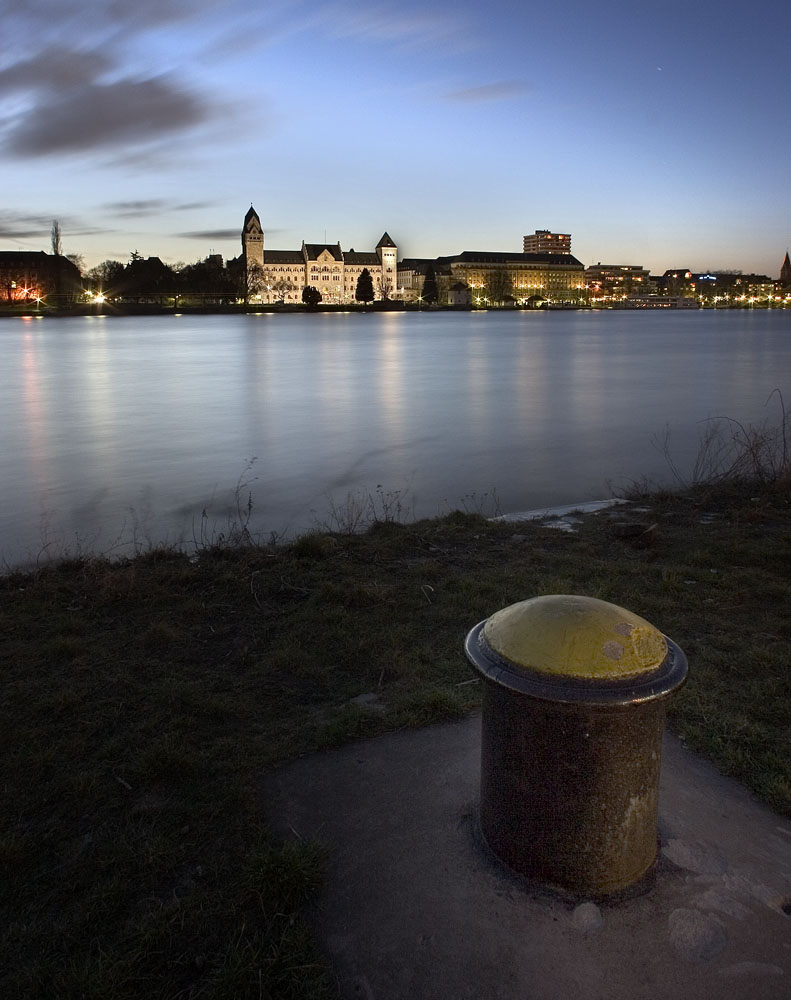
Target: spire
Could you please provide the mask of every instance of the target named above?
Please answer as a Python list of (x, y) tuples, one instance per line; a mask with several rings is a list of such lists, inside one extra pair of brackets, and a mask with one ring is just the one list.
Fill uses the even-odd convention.
[(384, 247), (388, 247), (395, 248), (396, 245), (386, 231), (381, 238), (377, 245), (377, 249)]
[(780, 271), (780, 281), (784, 286), (791, 287), (791, 260), (787, 249)]
[(250, 208), (246, 214), (243, 228), (247, 229), (249, 223), (254, 220), (260, 229), (260, 221), (259, 217), (254, 208), (251, 201)]

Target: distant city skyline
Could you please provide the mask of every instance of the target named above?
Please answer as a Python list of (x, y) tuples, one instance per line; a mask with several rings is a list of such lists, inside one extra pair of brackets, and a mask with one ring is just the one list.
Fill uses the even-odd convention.
[(51, 220), (60, 220), (64, 252), (83, 254), (87, 268), (108, 258), (126, 261), (133, 250), (172, 263), (241, 253), (239, 217), (254, 202), (271, 248), (340, 241), (344, 248), (368, 247), (387, 230), (405, 257), (431, 257), (468, 251), (519, 251), (524, 236), (539, 229), (572, 234), (572, 251), (583, 263), (639, 264), (656, 274), (679, 266), (703, 271), (737, 269), (777, 276), (791, 237), (787, 171), (791, 140), (786, 124), (788, 8), (703, 0), (693, 7), (673, 0), (656, 9), (605, 0), (594, 7), (572, 0), (560, 10), (495, 0), (484, 7), (466, 0), (432, 5), (331, 0), (319, 5), (293, 0), (252, 5), (246, 0), (99, 0), (78, 6), (55, 0), (32, 0), (23, 7), (0, 11), (5, 50), (0, 60), (0, 249), (48, 250)]

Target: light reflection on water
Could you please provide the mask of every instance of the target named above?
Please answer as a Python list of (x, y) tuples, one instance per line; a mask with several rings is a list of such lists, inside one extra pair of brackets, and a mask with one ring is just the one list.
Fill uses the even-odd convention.
[(495, 489), (503, 511), (603, 498), (614, 485), (645, 475), (667, 481), (669, 469), (651, 440), (669, 424), (676, 461), (690, 467), (705, 418), (724, 414), (748, 423), (779, 417), (778, 406), (764, 406), (774, 388), (791, 400), (791, 312), (654, 313), (484, 313), (204, 316), (46, 319), (37, 323), (6, 319), (0, 326), (0, 487), (0, 552), (10, 564), (35, 556), (51, 541), (53, 551), (82, 545), (105, 552), (120, 542), (188, 541), (200, 527), (204, 508), (214, 529), (222, 531), (234, 503), (234, 487), (253, 456), (253, 529), (264, 534), (303, 531), (325, 517), (331, 500), (342, 504), (348, 492), (404, 491), (417, 516), (431, 516)]

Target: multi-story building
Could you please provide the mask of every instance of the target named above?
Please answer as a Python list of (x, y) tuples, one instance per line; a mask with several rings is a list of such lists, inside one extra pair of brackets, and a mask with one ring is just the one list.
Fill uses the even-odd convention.
[(639, 265), (611, 265), (599, 263), (585, 268), (585, 283), (592, 302), (599, 300), (622, 300), (633, 295), (645, 295), (657, 290), (650, 280), (650, 271)]
[(529, 253), (571, 254), (571, 235), (553, 233), (548, 230), (536, 230), (533, 235), (527, 235), (523, 237), (523, 252)]
[(702, 304), (720, 306), (735, 305), (739, 306), (760, 304), (765, 305), (771, 304), (775, 290), (775, 284), (768, 276), (753, 273), (747, 274), (738, 271), (694, 272), (687, 268), (679, 268), (667, 270), (659, 281), (662, 289), (668, 296), (694, 299)]
[(80, 272), (74, 263), (63, 256), (51, 255), (44, 252), (18, 251), (0, 252), (0, 299), (7, 301), (31, 301), (47, 297), (53, 300), (72, 301), (80, 292)]
[(416, 301), (420, 297), (428, 265), (433, 266), (437, 280), (440, 304), (447, 304), (449, 288), (459, 281), (469, 287), (473, 305), (503, 304), (510, 301), (519, 304), (542, 300), (551, 303), (579, 303), (586, 298), (584, 265), (570, 254), (489, 252), (466, 251), (459, 254), (431, 259), (405, 259), (398, 266), (398, 285), (407, 301)]
[(433, 267), (438, 291), (438, 302), (444, 305), (447, 301), (449, 288), (452, 283), (450, 269), (447, 264), (440, 264), (437, 258), (405, 258), (398, 262), (397, 279), (398, 297), (407, 302), (418, 302), (422, 296), (425, 279), (429, 267)]
[(354, 302), (358, 279), (365, 268), (372, 275), (375, 299), (388, 299), (397, 297), (397, 246), (385, 231), (374, 251), (343, 251), (340, 244), (310, 244), (303, 242), (299, 250), (265, 250), (265, 240), (259, 217), (252, 206), (245, 217), (241, 238), (248, 299), (265, 303), (283, 302), (291, 304), (301, 302), (303, 289), (310, 285), (320, 292), (325, 303)]

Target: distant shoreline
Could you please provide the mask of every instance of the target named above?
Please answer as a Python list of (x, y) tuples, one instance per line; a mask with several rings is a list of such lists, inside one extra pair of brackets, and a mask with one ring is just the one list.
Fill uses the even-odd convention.
[(336, 305), (332, 304), (322, 305), (312, 308), (301, 305), (283, 305), (262, 304), (246, 306), (233, 305), (197, 306), (186, 305), (172, 306), (145, 304), (106, 305), (101, 307), (91, 304), (79, 305), (63, 309), (53, 308), (37, 309), (0, 306), (0, 319), (39, 318), (154, 316), (165, 315), (255, 315), (259, 314), (296, 315), (338, 313), (363, 315), (386, 312), (411, 313), (492, 313), (603, 312), (706, 312), (759, 311), (763, 312), (786, 311), (785, 305), (771, 306), (741, 305), (680, 307), (674, 304), (601, 306), (581, 305), (552, 305), (535, 308), (529, 307), (500, 307), (491, 308), (448, 306), (419, 306), (413, 303), (394, 302), (387, 305), (359, 306), (355, 304)]

